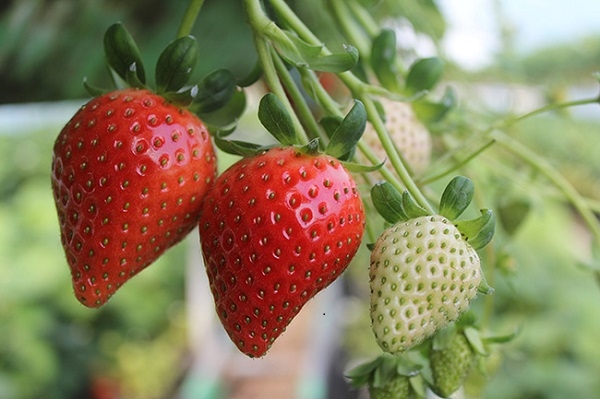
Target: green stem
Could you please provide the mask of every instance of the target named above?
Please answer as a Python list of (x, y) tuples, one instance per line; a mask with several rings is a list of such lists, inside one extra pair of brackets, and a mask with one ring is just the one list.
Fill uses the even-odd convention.
[(508, 120), (503, 123), (502, 126), (504, 128), (511, 126), (523, 120), (537, 115), (545, 112), (577, 106), (591, 104), (600, 102), (600, 98), (597, 97), (593, 98), (583, 99), (559, 103), (552, 103), (540, 108), (517, 117)]
[(371, 38), (373, 38), (379, 34), (380, 30), (380, 25), (364, 7), (360, 3), (355, 0), (348, 0), (346, 2), (349, 8), (356, 19)]
[(331, 13), (336, 19), (339, 25), (350, 42), (352, 44), (358, 49), (360, 54), (364, 57), (368, 57), (370, 53), (370, 42), (361, 31), (362, 30), (357, 24), (349, 11), (345, 0), (329, 0), (328, 3), (332, 11)]
[[(390, 137), (368, 91), (368, 86), (348, 70), (338, 75), (343, 82), (351, 91), (355, 97), (362, 101), (365, 106), (369, 119), (373, 125), (388, 155), (390, 161), (401, 181), (417, 203), (429, 212), (434, 213), (433, 209), (411, 177), (402, 160), (395, 149)], [(322, 45), (322, 43), (283, 0), (270, 0), (271, 4), (280, 17), (305, 41), (311, 44), (318, 45)], [(331, 54), (331, 51), (325, 46), (323, 46), (323, 55)], [(393, 183), (395, 179), (389, 182)]]
[(370, 121), (374, 128), (391, 164), (408, 191), (419, 205), (432, 214), (435, 213), (429, 202), (422, 193), (414, 181), (396, 149), (376, 108), (374, 101), (367, 95), (362, 95), (359, 99), (363, 102)]
[(248, 21), (252, 29), (256, 49), (262, 67), (265, 80), (269, 88), (280, 100), (289, 111), (294, 127), (298, 144), (307, 144), (309, 140), (303, 126), (294, 111), (281, 82), (271, 53), (271, 47), (265, 36), (266, 31), (273, 28), (274, 24), (267, 16), (264, 11), (260, 0), (243, 0)]
[(525, 161), (531, 166), (537, 170), (556, 186), (573, 206), (581, 216), (593, 235), (597, 243), (600, 244), (600, 223), (593, 212), (589, 207), (586, 201), (564, 176), (557, 171), (546, 159), (531, 150), (504, 133), (499, 131), (494, 131), (491, 135), (497, 142)]
[(184, 37), (190, 35), (197, 18), (204, 3), (204, 0), (190, 0), (188, 7), (185, 12), (184, 16), (178, 30), (177, 37), (178, 38)]
[(309, 139), (319, 137), (322, 144), (327, 143), (327, 138), (314, 117), (304, 97), (282, 59), (273, 53), (272, 57), (274, 61), (275, 67), (284, 86), (289, 96), (294, 103), (295, 109), (301, 120), (308, 131)]
[(464, 166), (477, 157), (482, 153), (493, 145), (495, 141), (491, 139), (474, 151), (472, 153), (449, 168), (435, 175), (418, 180), (420, 185), (426, 185), (438, 180), (456, 171)]

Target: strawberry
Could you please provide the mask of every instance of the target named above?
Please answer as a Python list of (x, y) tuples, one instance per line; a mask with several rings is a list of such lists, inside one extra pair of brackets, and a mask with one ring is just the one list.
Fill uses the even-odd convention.
[(403, 351), (419, 343), (439, 329), (457, 318), (468, 306), (470, 301), (475, 295), (481, 280), (480, 260), (475, 250), (462, 238), (459, 230), (441, 215), (421, 217), (397, 224), (385, 230), (376, 242), (371, 256), (370, 283), (373, 294), (371, 301), (371, 317), (376, 338), (382, 349), (393, 353)]
[(423, 388), (422, 378), (419, 375), (423, 365), (416, 361), (418, 359), (405, 356), (394, 356), (387, 354), (382, 354), (371, 360), (359, 365), (348, 371), (346, 375), (351, 385), (356, 388), (367, 386), (369, 393), (370, 399), (407, 399), (419, 396)]
[(362, 201), (352, 177), (339, 161), (329, 155), (305, 153), (292, 146), (274, 148), (243, 158), (221, 174), (205, 198), (201, 212), (200, 233), (203, 255), (217, 313), (226, 331), (240, 351), (251, 357), (262, 357), (308, 300), (335, 280), (346, 268), (359, 247), (364, 230), (365, 221)]
[(77, 112), (61, 131), (55, 141), (52, 164), (52, 187), (60, 224), (61, 240), (70, 269), (76, 298), (87, 307), (100, 307), (129, 279), (151, 264), (166, 250), (182, 240), (197, 224), (203, 197), (216, 178), (215, 150), (205, 120), (212, 121), (212, 127), (228, 125), (239, 116), (241, 95), (235, 88), (235, 78), (230, 71), (218, 70), (207, 75), (198, 85), (187, 85), (198, 57), (198, 44), (192, 36), (180, 37), (168, 44), (157, 60), (155, 71), (155, 91), (146, 86), (146, 75), (140, 52), (133, 38), (122, 24), (116, 23), (107, 28), (104, 38), (105, 56), (117, 90), (108, 91), (83, 83), (94, 97)]
[(437, 395), (443, 398), (447, 398), (459, 389), (462, 385), (476, 362), (477, 354), (469, 342), (463, 331), (458, 331), (444, 347), (437, 349), (432, 348), (430, 352), (429, 357), (433, 380), (432, 389)]
[[(428, 167), (430, 160), (432, 147), (431, 136), (428, 130), (418, 119), (409, 103), (400, 102), (382, 98), (381, 103), (385, 116), (385, 127), (400, 154), (406, 162), (407, 166), (415, 173), (423, 172)], [(382, 160), (387, 157), (386, 153), (372, 125), (368, 122), (362, 139), (365, 144), (367, 144), (378, 158)]]
[[(492, 238), (495, 220), (490, 210), (483, 210), (480, 218), (464, 221), (452, 221), (466, 209), (474, 195), (471, 181), (461, 176), (453, 179), (443, 193), (439, 209), (442, 214), (430, 215), (416, 204), (407, 192), (401, 195), (393, 190), (388, 182), (375, 186), (371, 193), (376, 207), (388, 221), (395, 224), (383, 231), (372, 248), (370, 265), (371, 311), (372, 328), (379, 346), (386, 352), (395, 353), (403, 352), (420, 343), (459, 317), (469, 306), (471, 300), (479, 291), (486, 292), (487, 286), (484, 282), (477, 250), (487, 244)], [(399, 209), (385, 209), (384, 204), (399, 204)], [(385, 198), (387, 202), (383, 203), (380, 198)]]
[(167, 249), (182, 240), (197, 224), (202, 198), (213, 182), (216, 172), (215, 154), (207, 129), (197, 117), (147, 90), (126, 89), (108, 93), (93, 99), (81, 108), (59, 133), (54, 146), (52, 165), (52, 187), (60, 224), (61, 240), (72, 275), (72, 283), (78, 300), (87, 307), (100, 307), (128, 280), (150, 264)]
[(397, 374), (391, 378), (381, 387), (377, 387), (372, 384), (369, 385), (369, 393), (370, 399), (408, 399), (410, 394), (410, 386), (409, 377)]

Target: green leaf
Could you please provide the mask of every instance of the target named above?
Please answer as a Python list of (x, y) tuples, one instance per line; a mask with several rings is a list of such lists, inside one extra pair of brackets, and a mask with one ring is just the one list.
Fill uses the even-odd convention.
[(343, 160), (349, 160), (347, 156), (352, 154), (364, 131), (367, 120), (367, 114), (364, 105), (356, 99), (354, 105), (332, 134), (329, 142), (325, 150), (326, 153), (336, 158)]
[(346, 372), (346, 377), (350, 379), (353, 387), (357, 388), (368, 384), (372, 377), (375, 371), (384, 360), (383, 356), (379, 356), (374, 359), (361, 364), (357, 366)]
[(99, 87), (92, 85), (88, 83), (87, 78), (84, 78), (83, 83), (83, 85), (86, 90), (91, 96), (96, 97), (107, 93), (108, 91)]
[(469, 244), (476, 250), (481, 248), (488, 244), (493, 238), (495, 227), (495, 216), (492, 210), (484, 209), (481, 211), (482, 215), (476, 219), (456, 221), (455, 224), (458, 229), (463, 235)]
[(399, 72), (396, 64), (397, 58), (396, 36), (394, 31), (390, 29), (382, 29), (381, 33), (373, 40), (371, 51), (370, 60), (371, 66), (378, 80), (382, 86), (392, 91), (399, 91), (400, 87), (398, 79)]
[(423, 365), (417, 363), (410, 359), (405, 356), (397, 356), (396, 369), (397, 374), (405, 376), (410, 377), (417, 375), (423, 369)]
[(237, 81), (237, 85), (241, 87), (247, 87), (253, 84), (258, 81), (263, 74), (261, 63), (257, 61), (253, 69), (249, 71), (247, 75), (240, 77), (238, 77)]
[(457, 176), (451, 180), (445, 189), (441, 197), (440, 204), (439, 213), (452, 221), (458, 218), (467, 208), (471, 203), (474, 193), (474, 183), (469, 179), (462, 176)]
[(436, 57), (426, 58), (417, 60), (409, 69), (406, 79), (406, 88), (409, 93), (413, 94), (422, 91), (429, 91), (435, 86), (440, 79), (443, 71), (443, 64), (442, 60)]
[(450, 323), (448, 326), (440, 330), (433, 336), (432, 343), (432, 350), (441, 350), (447, 348), (452, 342), (455, 336), (459, 333), (456, 327), (455, 323)]
[(253, 155), (266, 148), (265, 147), (257, 144), (235, 140), (227, 140), (220, 138), (217, 134), (212, 138), (214, 138), (215, 145), (221, 150), (226, 153), (234, 155), (249, 156)]
[(480, 284), (477, 288), (477, 291), (481, 294), (486, 295), (490, 295), (495, 291), (493, 287), (490, 286), (486, 279), (484, 274), (482, 274), (482, 278)]
[(497, 209), (498, 213), (498, 217), (501, 225), (508, 234), (512, 236), (518, 231), (527, 217), (531, 209), (531, 202), (525, 198), (512, 198), (505, 201), (499, 205)]
[(426, 389), (423, 376), (423, 373), (418, 374), (418, 375), (410, 377), (409, 380), (410, 386), (414, 392), (416, 398), (422, 398), (426, 397)]
[(275, 94), (271, 93), (268, 93), (262, 97), (259, 104), (258, 117), (263, 126), (281, 143), (284, 145), (290, 145), (297, 144), (298, 140), (296, 134), (292, 119), (289, 113), (283, 104)]
[(383, 161), (379, 164), (375, 165), (367, 165), (361, 164), (345, 161), (341, 161), (341, 162), (345, 168), (349, 171), (353, 173), (367, 173), (376, 171), (382, 168), (385, 163), (385, 161)]
[(198, 91), (198, 86), (194, 86), (175, 92), (167, 92), (160, 94), (167, 100), (172, 103), (182, 107), (187, 107), (191, 105), (194, 101)]
[(198, 87), (198, 92), (190, 109), (197, 113), (208, 113), (213, 112), (222, 107), (230, 101), (236, 91), (235, 77), (228, 69), (221, 69), (211, 73), (202, 80)]
[(457, 96), (455, 91), (452, 87), (447, 87), (441, 99), (438, 102), (420, 98), (412, 103), (415, 112), (419, 120), (432, 123), (441, 121), (451, 109), (455, 108), (457, 103)]
[(390, 224), (395, 224), (401, 221), (405, 221), (409, 219), (403, 208), (402, 201), (402, 194), (390, 183), (386, 181), (375, 184), (371, 189), (371, 199), (375, 208), (382, 217)]
[(465, 336), (472, 347), (479, 355), (485, 356), (489, 355), (487, 349), (486, 349), (479, 330), (473, 327), (465, 327), (464, 332)]
[(373, 372), (372, 386), (376, 388), (382, 388), (393, 378), (397, 377), (397, 358), (395, 357), (384, 354), (385, 355), (381, 355), (382, 361)]
[(404, 191), (402, 194), (402, 207), (408, 218), (411, 219), (430, 215), (426, 210), (418, 205), (408, 191)]
[(323, 128), (328, 137), (331, 138), (333, 134), (343, 121), (343, 118), (338, 116), (326, 116), (321, 119), (320, 120), (319, 122)]
[(121, 78), (129, 82), (128, 75), (135, 71), (136, 78), (143, 86), (146, 80), (144, 67), (142, 61), (140, 52), (133, 38), (126, 29), (122, 23), (115, 23), (109, 27), (104, 36), (104, 46), (106, 59), (109, 65), (117, 74)]
[(156, 77), (157, 93), (161, 93), (180, 90), (188, 81), (193, 71), (197, 61), (199, 51), (197, 42), (195, 38), (191, 36), (185, 36), (177, 39), (170, 43), (159, 56), (156, 67)]
[(308, 66), (310, 61), (319, 57), (323, 49), (323, 45), (313, 45), (306, 42), (301, 39), (293, 33), (288, 31), (283, 31), (286, 37), (286, 40), (282, 42), (278, 42), (274, 43), (276, 48), (282, 53), (280, 54), (291, 63), (297, 66)]
[(484, 344), (498, 344), (512, 342), (510, 341), (514, 340), (519, 333), (519, 331), (514, 331), (514, 332), (506, 334), (489, 336), (482, 338)]
[(337, 73), (347, 71), (353, 68), (357, 65), (359, 57), (358, 50), (354, 47), (349, 45), (345, 45), (342, 52), (326, 55), (322, 55), (323, 45), (316, 45), (310, 44), (301, 39), (291, 32), (281, 30), (273, 26), (266, 28), (266, 32), (278, 53), (288, 62), (298, 68), (309, 68), (316, 71), (331, 72)]
[(339, 73), (351, 70), (357, 65), (359, 58), (358, 50), (354, 46), (348, 45), (343, 45), (343, 52), (331, 54), (329, 55), (316, 57), (312, 59), (308, 60), (308, 67), (316, 71), (326, 72)]
[(197, 113), (200, 119), (211, 129), (219, 129), (228, 128), (237, 124), (246, 107), (246, 95), (244, 90), (238, 89), (234, 93), (230, 100), (220, 108), (211, 112)]
[(298, 150), (299, 151), (305, 154), (314, 155), (316, 155), (320, 153), (320, 149), (321, 147), (319, 138), (315, 138), (311, 140), (306, 144), (302, 145), (297, 145), (295, 146)]

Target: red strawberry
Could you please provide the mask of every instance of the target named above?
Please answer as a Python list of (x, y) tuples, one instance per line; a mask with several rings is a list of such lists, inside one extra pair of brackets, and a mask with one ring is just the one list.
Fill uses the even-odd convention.
[(194, 228), (198, 221), (201, 200), (214, 181), (216, 170), (215, 153), (206, 127), (196, 116), (167, 102), (164, 98), (146, 90), (126, 89), (112, 92), (93, 99), (79, 110), (62, 130), (55, 142), (52, 165), (52, 186), (60, 223), (61, 239), (71, 271), (74, 290), (79, 301), (87, 307), (99, 307), (131, 277), (146, 267), (167, 249), (177, 243)]
[(363, 204), (353, 179), (339, 161), (328, 155), (312, 155), (303, 153), (293, 147), (272, 149), (238, 161), (220, 176), (205, 198), (201, 214), (200, 235), (206, 267), (218, 315), (229, 336), (241, 351), (251, 357), (262, 357), (277, 338), (309, 299), (333, 282), (347, 267), (357, 250), (362, 238), (365, 222)]

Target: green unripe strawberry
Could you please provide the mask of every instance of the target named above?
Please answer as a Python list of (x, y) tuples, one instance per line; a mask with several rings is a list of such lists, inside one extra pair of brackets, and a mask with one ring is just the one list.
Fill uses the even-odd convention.
[(372, 384), (369, 385), (369, 391), (370, 399), (400, 399), (409, 398), (410, 390), (410, 386), (409, 377), (397, 374), (386, 381), (385, 385), (381, 387), (377, 387)]
[(370, 274), (372, 328), (379, 346), (386, 352), (395, 353), (402, 352), (420, 343), (451, 322), (455, 320), (468, 308), (470, 301), (476, 294), (482, 279), (480, 260), (474, 248), (464, 239), (456, 226), (442, 215), (415, 217), (407, 221), (402, 221), (385, 230), (377, 240), (371, 253)]
[(438, 350), (432, 349), (429, 356), (433, 379), (433, 384), (431, 388), (437, 395), (443, 398), (447, 398), (459, 389), (464, 382), (476, 361), (477, 355), (463, 332), (458, 332), (446, 346)]
[(352, 386), (356, 388), (364, 386), (368, 388), (369, 394), (371, 399), (408, 399), (417, 396), (421, 397), (420, 393), (424, 391), (421, 377), (419, 375), (423, 365), (406, 356), (394, 356), (383, 353), (372, 360), (357, 366), (347, 372), (346, 377), (348, 377)]

